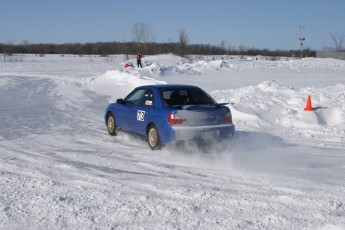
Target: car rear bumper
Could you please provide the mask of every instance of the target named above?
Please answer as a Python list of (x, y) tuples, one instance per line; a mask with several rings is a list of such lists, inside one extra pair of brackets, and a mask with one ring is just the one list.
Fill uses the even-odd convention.
[(233, 135), (233, 134), (235, 130), (235, 126), (232, 124), (221, 124), (223, 125), (201, 126), (174, 126), (173, 129), (175, 135), (174, 139), (177, 141), (182, 140), (205, 139), (223, 139), (228, 138)]

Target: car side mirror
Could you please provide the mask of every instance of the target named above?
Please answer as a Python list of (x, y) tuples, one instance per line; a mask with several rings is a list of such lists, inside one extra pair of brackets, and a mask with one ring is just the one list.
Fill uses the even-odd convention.
[(117, 99), (116, 102), (118, 104), (125, 104), (125, 101), (122, 99)]

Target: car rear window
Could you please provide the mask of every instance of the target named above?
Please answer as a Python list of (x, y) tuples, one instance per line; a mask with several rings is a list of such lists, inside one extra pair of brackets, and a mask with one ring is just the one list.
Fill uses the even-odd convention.
[(186, 88), (184, 89), (172, 89), (161, 91), (162, 96), (165, 106), (167, 107), (175, 105), (192, 105), (197, 104), (195, 105), (204, 104), (216, 104), (216, 102), (205, 92), (199, 88)]

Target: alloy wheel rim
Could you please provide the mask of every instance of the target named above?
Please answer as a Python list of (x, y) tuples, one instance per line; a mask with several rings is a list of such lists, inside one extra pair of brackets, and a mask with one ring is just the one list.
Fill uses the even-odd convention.
[(154, 147), (157, 143), (157, 134), (156, 130), (152, 129), (150, 129), (149, 134), (149, 141), (151, 146)]
[(112, 117), (109, 117), (108, 122), (108, 128), (109, 132), (113, 132), (114, 130), (114, 121)]

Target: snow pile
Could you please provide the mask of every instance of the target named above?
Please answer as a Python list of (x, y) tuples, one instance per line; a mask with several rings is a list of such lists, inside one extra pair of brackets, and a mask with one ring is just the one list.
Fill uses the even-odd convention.
[[(281, 86), (274, 81), (267, 81), (255, 86), (245, 87), (237, 90), (219, 91), (212, 92), (212, 95), (220, 102), (231, 102), (231, 107), (234, 119), (240, 129), (254, 128), (259, 129), (270, 129), (270, 132), (277, 132), (312, 137), (316, 139), (344, 141), (345, 118), (344, 99), (345, 85), (339, 84), (332, 87), (318, 88), (302, 88), (298, 90)], [(313, 112), (304, 111), (308, 95), (312, 93), (312, 103), (314, 108)], [(330, 132), (334, 135), (329, 136)]]
[(131, 71), (115, 70), (107, 71), (106, 73), (99, 76), (95, 78), (90, 79), (87, 84), (89, 89), (90, 89), (101, 94), (108, 95), (112, 96), (109, 100), (114, 101), (118, 98), (123, 98), (136, 87), (143, 85), (160, 84), (166, 84), (166, 81), (159, 81), (148, 77), (135, 75)]

